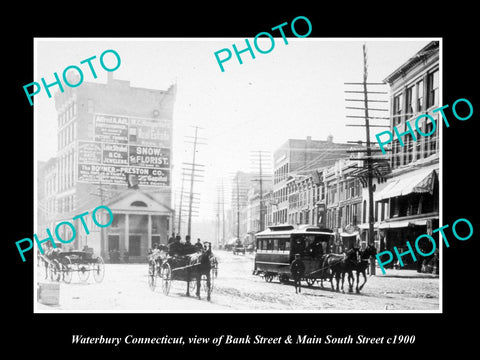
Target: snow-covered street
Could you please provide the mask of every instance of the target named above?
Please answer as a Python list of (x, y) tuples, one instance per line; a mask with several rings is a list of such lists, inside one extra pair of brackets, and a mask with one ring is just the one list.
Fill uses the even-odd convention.
[[(377, 275), (369, 277), (366, 285), (360, 294), (348, 293), (348, 286), (345, 284), (345, 293), (332, 291), (329, 282), (325, 282), (323, 289), (317, 284), (310, 288), (305, 286), (300, 294), (296, 294), (293, 284), (282, 284), (276, 280), (268, 284), (262, 277), (252, 275), (254, 254), (234, 255), (230, 252), (215, 251), (219, 264), (218, 276), (215, 280), (211, 301), (207, 301), (203, 292), (200, 301), (193, 292), (191, 297), (186, 297), (186, 282), (174, 281), (168, 296), (164, 295), (159, 282), (154, 292), (148, 287), (147, 264), (106, 264), (104, 281), (98, 284), (91, 278), (83, 284), (75, 273), (70, 284), (60, 283), (59, 305), (50, 306), (37, 303), (37, 312), (63, 311), (72, 312), (78, 311), (85, 312), (250, 312), (329, 311), (356, 312), (412, 310), (431, 311), (439, 310), (439, 278), (429, 274), (419, 274), (412, 270), (397, 270), (387, 269), (387, 274), (383, 276), (377, 268)], [(36, 281), (43, 282), (40, 276)]]

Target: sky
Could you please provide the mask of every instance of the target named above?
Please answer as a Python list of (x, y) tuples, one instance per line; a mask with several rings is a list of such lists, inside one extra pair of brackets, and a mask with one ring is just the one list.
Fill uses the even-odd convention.
[[(179, 191), (181, 179), (181, 162), (191, 162), (192, 150), (185, 137), (194, 135), (193, 125), (201, 127), (198, 134), (206, 145), (199, 145), (197, 155), (198, 163), (205, 165), (204, 182), (196, 184), (195, 192), (201, 193), (200, 217), (213, 218), (215, 214), (216, 189), (221, 177), (227, 184), (236, 170), (251, 171), (251, 151), (259, 150), (272, 152), (290, 138), (325, 140), (330, 133), (335, 143), (365, 139), (364, 128), (345, 126), (356, 121), (346, 118), (346, 90), (352, 90), (343, 83), (363, 81), (363, 59), (362, 44), (366, 44), (368, 56), (368, 82), (380, 82), (433, 39), (408, 38), (404, 39), (378, 38), (373, 39), (313, 38), (288, 38), (288, 45), (280, 38), (276, 38), (273, 50), (267, 54), (260, 54), (254, 47), (255, 59), (247, 52), (242, 54), (243, 65), (239, 63), (233, 54), (231, 59), (223, 64), (225, 71), (221, 71), (213, 53), (225, 48), (232, 50), (232, 43), (239, 49), (245, 48), (245, 38), (206, 38), (200, 39), (162, 38), (154, 39), (36, 38), (34, 82), (44, 77), (47, 83), (53, 82), (53, 73), (61, 74), (68, 65), (77, 65), (84, 71), (84, 82), (106, 83), (107, 73), (100, 66), (98, 59), (105, 50), (114, 49), (121, 57), (121, 66), (112, 73), (115, 79), (130, 81), (130, 86), (164, 90), (175, 83), (177, 88), (173, 119), (173, 166), (172, 183), (174, 191)], [(43, 89), (34, 99), (36, 143), (36, 160), (45, 161), (56, 155), (57, 117), (53, 97), (49, 99)], [(86, 64), (80, 66), (80, 61), (97, 55), (95, 67), (98, 78), (94, 79)], [(258, 42), (261, 49), (270, 48), (270, 39)], [(371, 137), (377, 132), (374, 127)]]

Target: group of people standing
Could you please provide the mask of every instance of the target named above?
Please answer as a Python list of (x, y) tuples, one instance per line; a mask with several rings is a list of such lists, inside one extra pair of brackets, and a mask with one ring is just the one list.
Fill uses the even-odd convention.
[(201, 253), (211, 251), (210, 243), (206, 241), (203, 245), (199, 237), (194, 245), (191, 242), (191, 238), (188, 234), (185, 238), (185, 243), (181, 242), (181, 238), (180, 235), (173, 236), (169, 238), (167, 245), (162, 245), (157, 243), (153, 244), (153, 248), (149, 252), (149, 256), (154, 258), (156, 260), (161, 257), (160, 253), (164, 252), (171, 256), (183, 256), (192, 254), (197, 253)]
[(185, 236), (185, 243), (181, 243), (181, 237), (178, 235), (170, 238), (167, 245), (168, 247), (168, 252), (170, 256), (175, 256), (175, 255), (179, 256), (192, 254), (197, 252), (201, 252), (209, 250), (208, 243), (202, 244), (200, 238), (198, 238), (196, 243), (192, 245), (190, 235)]

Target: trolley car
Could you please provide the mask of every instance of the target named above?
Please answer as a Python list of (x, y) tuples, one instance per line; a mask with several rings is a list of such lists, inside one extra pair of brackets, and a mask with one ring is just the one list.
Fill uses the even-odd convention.
[(278, 278), (280, 282), (284, 283), (288, 282), (291, 276), (290, 269), (290, 265), (296, 254), (300, 254), (301, 259), (305, 265), (305, 279), (309, 286), (313, 285), (317, 280), (328, 277), (329, 273), (329, 269), (322, 269), (322, 259), (323, 255), (330, 253), (334, 237), (333, 231), (329, 229), (325, 229), (313, 226), (303, 226), (297, 229), (292, 225), (283, 225), (279, 226), (272, 226), (265, 230), (256, 234), (256, 250), (253, 274), (263, 276), (266, 282), (271, 282), (274, 278)]

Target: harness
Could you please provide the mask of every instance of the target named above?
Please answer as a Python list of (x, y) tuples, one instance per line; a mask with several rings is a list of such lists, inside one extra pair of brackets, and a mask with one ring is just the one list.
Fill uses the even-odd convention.
[[(307, 274), (304, 275), (309, 276), (316, 273), (324, 270), (330, 268), (340, 262), (343, 261), (347, 260), (345, 254), (344, 257), (325, 267), (323, 267), (319, 269), (317, 269)], [(350, 260), (348, 261), (352, 261), (352, 262), (354, 261)]]

